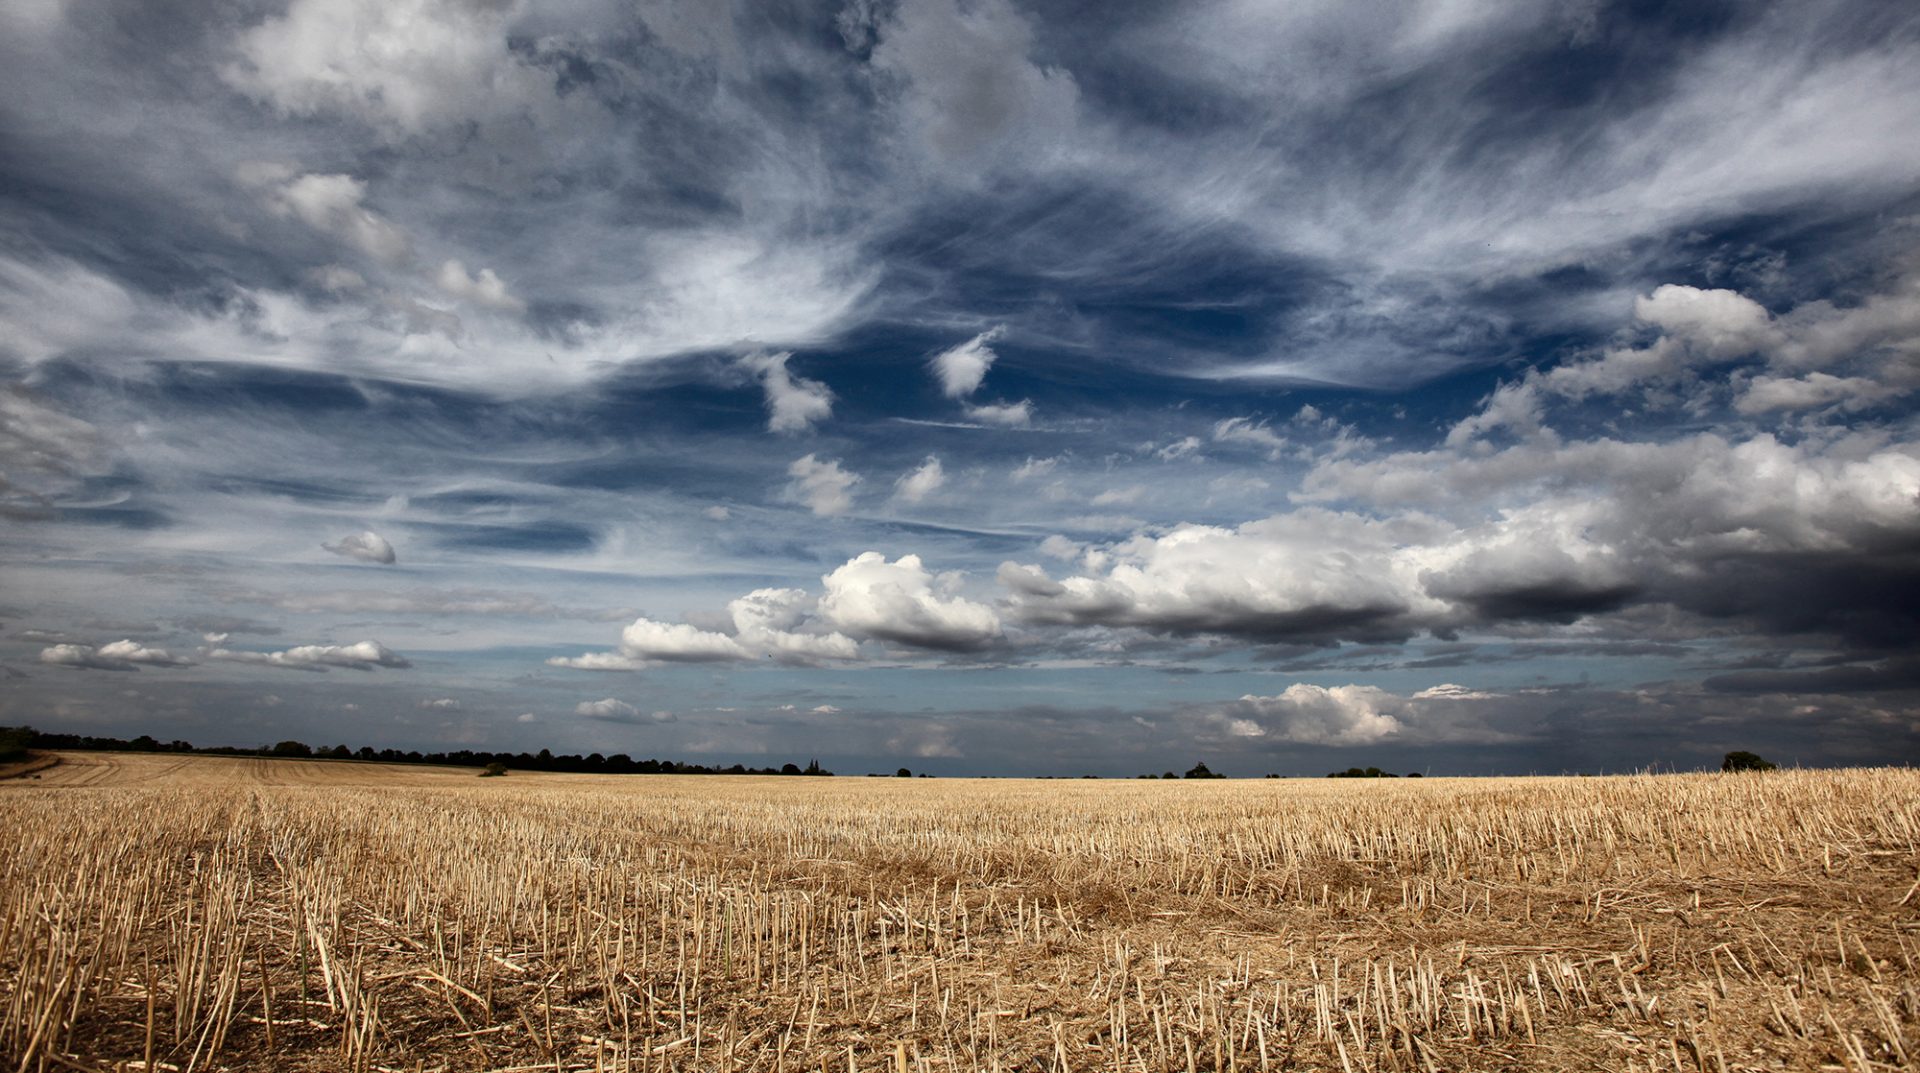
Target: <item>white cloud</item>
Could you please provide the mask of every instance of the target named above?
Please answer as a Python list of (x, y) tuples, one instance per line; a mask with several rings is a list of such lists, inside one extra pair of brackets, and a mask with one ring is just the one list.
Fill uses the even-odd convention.
[(936, 583), (944, 587), (953, 579), (937, 579), (927, 572), (918, 556), (906, 555), (890, 563), (882, 553), (869, 551), (858, 556), (823, 578), (824, 592), (818, 608), (822, 619), (850, 635), (942, 650), (970, 650), (985, 647), (1001, 636), (1001, 624), (993, 609), (957, 596), (943, 596), (936, 591)]
[(355, 293), (365, 291), (368, 287), (368, 282), (360, 273), (340, 265), (330, 264), (311, 270), (307, 277), (313, 285), (324, 291), (338, 295)]
[(1178, 632), (1223, 632), (1275, 637), (1315, 636), (1331, 630), (1363, 632), (1395, 629), (1395, 623), (1416, 608), (1418, 566), (1393, 561), (1395, 546), (1420, 534), (1409, 526), (1392, 526), (1351, 515), (1306, 509), (1229, 529), (1183, 524), (1159, 536), (1141, 535), (1102, 550), (1103, 571), (1053, 580), (1037, 567), (1003, 564), (1000, 579), (1012, 589), (1015, 613), (1025, 621), (1044, 624), (1135, 626)]
[(812, 621), (818, 602), (801, 589), (757, 589), (728, 603), (728, 610), (741, 642), (760, 654), (785, 663), (809, 663), (820, 660), (849, 660), (859, 655), (856, 643), (841, 633), (824, 628)]
[(1200, 451), (1201, 441), (1197, 436), (1187, 436), (1160, 447), (1153, 454), (1163, 461), (1173, 461), (1194, 456)]
[(396, 266), (411, 260), (414, 250), (410, 238), (397, 226), (365, 206), (366, 183), (346, 174), (304, 174), (275, 188), (269, 194), (269, 201), (278, 212), (295, 217), (311, 229), (339, 240), (385, 265)]
[(701, 630), (691, 625), (662, 623), (640, 617), (623, 629), (621, 639), (621, 652), (629, 657), (640, 661), (673, 663), (730, 661), (745, 658), (747, 654), (737, 641), (725, 635)]
[(787, 368), (790, 352), (756, 355), (743, 359), (742, 364), (759, 378), (765, 393), (769, 431), (785, 433), (804, 432), (831, 416), (833, 393), (823, 382), (793, 376)]
[(731, 511), (727, 506), (715, 505), (703, 509), (701, 513), (706, 518), (713, 521), (728, 521), (731, 517)]
[(464, 302), (500, 312), (516, 314), (525, 312), (526, 303), (510, 293), (505, 284), (491, 268), (482, 268), (477, 277), (470, 276), (464, 264), (458, 259), (449, 259), (443, 263), (434, 280), (442, 292)]
[(958, 399), (967, 397), (978, 389), (997, 357), (990, 345), (1003, 334), (1003, 328), (995, 327), (974, 337), (966, 342), (938, 354), (930, 360), (929, 364), (945, 395), (950, 398)]
[(56, 497), (79, 488), (83, 478), (105, 472), (110, 461), (105, 438), (95, 426), (53, 408), (20, 383), (0, 385), (0, 517), (10, 513), (34, 513), (52, 504)]
[(616, 698), (609, 697), (594, 701), (584, 701), (575, 706), (575, 714), (600, 721), (625, 724), (668, 723), (676, 721), (676, 717), (671, 711), (657, 710), (643, 714), (641, 709)]
[(1029, 457), (1011, 472), (1011, 479), (1017, 482), (1022, 482), (1051, 473), (1059, 464), (1061, 459), (1057, 457), (1038, 459)]
[(1034, 33), (1026, 18), (1005, 0), (982, 0), (962, 6), (954, 0), (915, 0), (895, 7), (893, 19), (878, 28), (880, 40), (872, 53), (873, 66), (907, 81), (903, 123), (910, 136), (923, 140), (938, 175), (951, 181), (963, 181), (978, 168), (950, 166), (997, 156), (1038, 162), (1055, 153), (1073, 137), (1079, 92), (1070, 73), (1033, 63)]
[(992, 645), (1002, 634), (1000, 619), (992, 609), (956, 594), (963, 579), (959, 574), (932, 575), (914, 554), (890, 561), (880, 552), (866, 552), (823, 577), (823, 594), (817, 598), (798, 588), (760, 588), (728, 603), (734, 635), (641, 619), (626, 629), (617, 652), (548, 659), (549, 665), (588, 670), (638, 670), (659, 662), (772, 661), (795, 665), (856, 659), (861, 641), (879, 641), (939, 651), (973, 651)]
[(539, 721), (537, 716), (532, 712), (524, 712), (516, 716), (516, 722), (524, 724), (534, 723)]
[(1408, 707), (1405, 699), (1372, 686), (1350, 685), (1328, 688), (1296, 682), (1277, 696), (1246, 695), (1224, 709), (1229, 734), (1242, 737), (1268, 736), (1300, 744), (1329, 745), (1369, 744), (1399, 736), (1405, 728), (1396, 714), (1404, 714)]
[(685, 624), (664, 624), (642, 617), (624, 629), (618, 651), (548, 659), (549, 665), (581, 670), (634, 671), (662, 664), (771, 660), (790, 665), (805, 665), (824, 660), (848, 660), (858, 657), (858, 645), (845, 635), (824, 628), (813, 619), (817, 601), (801, 589), (758, 589), (727, 604), (735, 632), (731, 636)]
[(1033, 404), (1029, 399), (1013, 403), (1008, 403), (965, 406), (964, 413), (968, 419), (982, 424), (1021, 428), (1031, 425), (1033, 414)]
[(131, 640), (122, 640), (98, 646), (70, 643), (55, 644), (42, 650), (39, 657), (40, 662), (79, 669), (128, 671), (143, 666), (177, 667), (192, 666), (192, 661), (174, 657), (166, 649), (146, 646)]
[(1367, 745), (1385, 741), (1424, 744), (1440, 742), (1501, 742), (1517, 740), (1516, 727), (1526, 723), (1525, 710), (1538, 702), (1444, 683), (1405, 696), (1376, 687), (1352, 684), (1328, 687), (1296, 682), (1275, 696), (1248, 695), (1202, 714), (1203, 724), (1228, 737), (1317, 746)]
[[(1448, 436), (1449, 447), (1463, 447), (1488, 432), (1504, 427), (1523, 437), (1546, 435), (1546, 405), (1552, 397), (1580, 400), (1592, 395), (1616, 396), (1634, 389), (1682, 383), (1709, 367), (1752, 357), (1791, 375), (1763, 374), (1750, 377), (1734, 400), (1735, 411), (1751, 417), (1838, 405), (1845, 409), (1865, 408), (1920, 388), (1910, 355), (1920, 352), (1920, 273), (1908, 273), (1888, 291), (1846, 310), (1823, 301), (1808, 303), (1776, 319), (1755, 301), (1730, 290), (1664, 285), (1634, 301), (1635, 318), (1662, 331), (1649, 345), (1608, 347), (1594, 357), (1528, 372), (1522, 380), (1500, 384), (1479, 412), (1459, 422)], [(1806, 369), (1840, 362), (1853, 365), (1858, 375), (1840, 376)]]
[(1110, 489), (1095, 495), (1090, 502), (1095, 506), (1130, 505), (1139, 502), (1146, 492), (1145, 486), (1133, 485), (1124, 488)]
[(837, 460), (820, 461), (811, 453), (795, 461), (788, 467), (788, 475), (794, 479), (786, 492), (791, 499), (805, 504), (815, 515), (832, 516), (845, 513), (852, 505), (851, 489), (862, 479), (857, 475), (842, 469)]
[(1058, 534), (1054, 534), (1044, 538), (1039, 547), (1040, 552), (1050, 557), (1070, 561), (1079, 557), (1084, 548), (1082, 544)]
[(1817, 370), (1800, 377), (1757, 376), (1747, 383), (1733, 403), (1739, 413), (1751, 416), (1781, 411), (1803, 411), (1837, 405), (1844, 410), (1865, 408), (1905, 393), (1908, 388), (1864, 377), (1838, 377)]
[(896, 483), (894, 496), (899, 501), (910, 504), (918, 504), (945, 485), (946, 479), (940, 460), (935, 456), (929, 455), (920, 467), (901, 477)]
[(273, 652), (256, 652), (215, 648), (204, 653), (209, 660), (257, 664), (281, 668), (323, 672), (332, 667), (368, 671), (378, 668), (404, 669), (412, 666), (408, 660), (376, 641), (364, 640), (348, 645), (306, 645)]
[(347, 535), (332, 543), (322, 545), (323, 549), (338, 555), (374, 563), (393, 564), (396, 560), (395, 550), (388, 540), (373, 531), (364, 531), (359, 533)]
[(700, 629), (692, 625), (663, 623), (642, 617), (623, 628), (618, 652), (585, 654), (579, 657), (555, 657), (547, 661), (550, 665), (587, 670), (638, 670), (655, 665), (736, 661), (750, 658), (750, 653), (733, 637)]
[(442, 711), (455, 711), (462, 710), (463, 706), (459, 700), (452, 698), (423, 699), (417, 705), (421, 710)]
[(237, 44), (237, 61), (221, 69), (220, 75), (236, 88), (293, 116), (342, 113), (359, 118), (396, 139), (443, 125), (523, 108), (553, 95), (535, 70), (519, 63), (507, 48), (507, 18), (515, 8), (511, 3), (468, 4), (447, 0), (293, 0), (283, 12), (244, 31)]
[(1443, 683), (1417, 692), (1411, 695), (1411, 699), (1420, 700), (1435, 699), (1478, 700), (1491, 699), (1502, 694), (1472, 689), (1468, 687), (1452, 683)]
[(1649, 295), (1635, 299), (1634, 311), (1637, 319), (1663, 329), (1666, 334), (1698, 348), (1713, 358), (1734, 358), (1762, 350), (1777, 341), (1768, 312), (1756, 302), (1728, 289), (1705, 290), (1689, 286), (1668, 284), (1658, 287)]
[(816, 714), (839, 714), (841, 709), (829, 704), (822, 704), (810, 709), (810, 712)]
[(576, 714), (593, 718), (632, 718), (638, 714), (638, 708), (612, 697), (596, 701), (582, 701), (575, 708)]
[(645, 661), (632, 658), (617, 652), (586, 653), (576, 657), (552, 657), (545, 661), (548, 665), (578, 670), (618, 672), (636, 671), (646, 669), (648, 665)]
[(1218, 422), (1212, 427), (1211, 436), (1215, 442), (1250, 445), (1265, 450), (1271, 458), (1278, 458), (1288, 445), (1288, 440), (1272, 431), (1265, 425), (1246, 417), (1231, 417)]

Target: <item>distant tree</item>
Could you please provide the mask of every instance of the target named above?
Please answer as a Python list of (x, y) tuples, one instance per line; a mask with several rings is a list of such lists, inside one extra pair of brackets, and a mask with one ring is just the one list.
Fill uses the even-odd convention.
[(1167, 771), (1162, 774), (1161, 778), (1164, 780), (1171, 780), (1179, 777), (1172, 771)]
[(159, 751), (160, 743), (150, 735), (142, 734), (129, 742), (129, 748), (134, 751), (149, 752)]
[(808, 776), (830, 776), (834, 773), (823, 768), (817, 759), (812, 759), (802, 773)]
[(349, 747), (344, 744), (339, 744), (324, 753), (327, 758), (339, 760), (344, 760), (351, 759), (353, 754)]
[(1360, 768), (1352, 767), (1344, 772), (1332, 772), (1326, 777), (1333, 778), (1393, 778), (1398, 776), (1377, 767)]
[(895, 773), (896, 777), (905, 778), (912, 778), (912, 773), (907, 767), (901, 767)]
[(272, 755), (277, 757), (308, 758), (312, 757), (313, 752), (310, 746), (295, 740), (287, 740), (275, 744), (270, 751)]
[(366, 761), (370, 761), (377, 758), (377, 752), (370, 746), (363, 746), (358, 751), (356, 755), (359, 760)]
[(1721, 767), (1722, 772), (1767, 771), (1775, 770), (1777, 765), (1749, 751), (1732, 751), (1725, 755)]
[(796, 764), (789, 762), (782, 765), (780, 772), (783, 775), (798, 775), (802, 774), (802, 769)]
[(15, 760), (25, 755), (35, 736), (35, 731), (30, 727), (0, 727), (0, 763)]
[(1211, 771), (1203, 762), (1199, 762), (1185, 773), (1184, 777), (1188, 779), (1204, 779), (1223, 778)]
[(505, 764), (496, 761), (488, 764), (486, 766), (480, 774), (483, 777), (498, 777), (507, 775), (507, 768)]

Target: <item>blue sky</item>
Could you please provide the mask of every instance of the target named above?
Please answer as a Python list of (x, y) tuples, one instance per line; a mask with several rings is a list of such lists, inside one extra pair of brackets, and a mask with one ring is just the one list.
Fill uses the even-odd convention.
[(1806, 765), (1920, 760), (1920, 439), (1920, 14), (1901, 4), (1311, 3), (1021, 4), (1003, 0), (850, 0), (846, 4), (297, 0), (227, 4), (33, 0), (0, 13), (0, 721), (85, 733), (432, 748), (538, 749), (960, 774), (1134, 774), (1206, 763), (1230, 774), (1317, 774), (1358, 763), (1452, 774), (1698, 766), (1740, 747)]

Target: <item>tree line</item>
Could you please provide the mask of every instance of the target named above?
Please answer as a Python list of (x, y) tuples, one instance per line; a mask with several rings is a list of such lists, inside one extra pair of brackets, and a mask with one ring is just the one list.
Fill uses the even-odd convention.
[(5, 760), (8, 749), (19, 755), (27, 750), (112, 751), (314, 759), (482, 768), (498, 765), (510, 770), (605, 774), (687, 774), (832, 776), (816, 759), (804, 767), (790, 762), (778, 767), (752, 768), (738, 763), (724, 767), (655, 759), (635, 759), (626, 754), (555, 754), (544, 748), (537, 753), (511, 753), (464, 749), (442, 752), (405, 751), (364, 746), (356, 750), (344, 745), (314, 747), (294, 739), (257, 747), (219, 746), (197, 747), (184, 740), (162, 742), (145, 734), (132, 739), (37, 731), (31, 727), (0, 727), (0, 760)]

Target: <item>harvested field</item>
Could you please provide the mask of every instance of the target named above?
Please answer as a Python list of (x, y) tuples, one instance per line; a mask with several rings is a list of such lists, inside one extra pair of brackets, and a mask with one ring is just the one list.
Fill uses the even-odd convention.
[(69, 754), (40, 780), (0, 783), (0, 1051), (8, 1069), (349, 1070), (1457, 1070), (1462, 1069), (1765, 1070), (1913, 1068), (1920, 1053), (1920, 772), (1872, 770), (1587, 778), (1150, 782), (557, 776), (217, 758)]

